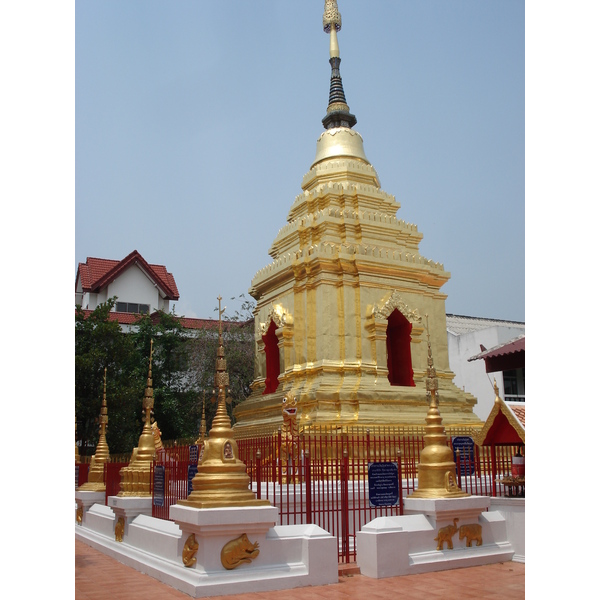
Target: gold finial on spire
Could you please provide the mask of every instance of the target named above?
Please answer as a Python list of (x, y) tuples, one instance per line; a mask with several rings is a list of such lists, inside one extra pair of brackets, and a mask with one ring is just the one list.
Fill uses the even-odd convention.
[(338, 9), (337, 0), (325, 0), (323, 19), (323, 28), (326, 33), (330, 33), (333, 24), (336, 31), (340, 31), (342, 26), (341, 14)]
[(493, 387), (495, 394), (495, 403), (501, 402), (500, 401), (499, 392), (499, 388), (497, 384), (495, 377), (494, 379)]
[(337, 32), (341, 30), (342, 23), (336, 0), (325, 0), (325, 3), (323, 19), (323, 28), (325, 32), (330, 34), (330, 58), (339, 57), (339, 48), (337, 40)]

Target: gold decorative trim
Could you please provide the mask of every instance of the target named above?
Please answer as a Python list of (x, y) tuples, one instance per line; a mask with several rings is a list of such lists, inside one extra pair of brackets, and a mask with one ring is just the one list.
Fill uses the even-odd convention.
[(402, 298), (398, 290), (394, 290), (385, 295), (380, 303), (372, 309), (372, 315), (374, 319), (382, 321), (387, 319), (396, 308), (412, 323), (422, 323), (422, 317), (416, 308), (411, 310)]
[(281, 305), (277, 304), (278, 305), (271, 305), (267, 317), (266, 322), (260, 324), (260, 335), (262, 336), (266, 334), (271, 321), (275, 323), (277, 329), (287, 326), (293, 326), (293, 318), (291, 314), (284, 309)]
[(244, 563), (249, 563), (259, 555), (259, 542), (251, 543), (245, 533), (239, 537), (228, 542), (224, 545), (221, 551), (221, 562), (225, 569), (230, 570), (234, 569)]
[(119, 517), (115, 525), (115, 540), (118, 542), (122, 542), (123, 540), (125, 524), (125, 520), (123, 516)]
[(83, 506), (78, 506), (76, 513), (76, 521), (78, 524), (82, 524), (83, 512)]
[(196, 557), (195, 557), (199, 547), (199, 545), (195, 538), (195, 534), (193, 532), (187, 539), (184, 545), (182, 553), (182, 560), (185, 567), (192, 567), (196, 562)]

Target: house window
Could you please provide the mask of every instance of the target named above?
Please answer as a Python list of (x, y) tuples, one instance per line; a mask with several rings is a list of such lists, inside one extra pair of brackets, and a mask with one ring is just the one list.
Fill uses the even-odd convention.
[(267, 394), (275, 392), (279, 384), (278, 378), (280, 373), (280, 366), (278, 340), (276, 333), (275, 334), (276, 326), (272, 320), (267, 331), (263, 338), (266, 360), (266, 369), (265, 390), (262, 394)]
[(141, 314), (145, 314), (149, 313), (150, 306), (148, 304), (144, 304), (121, 302), (116, 302), (116, 311), (119, 312)]
[(503, 371), (503, 377), (505, 400), (514, 401), (525, 401), (525, 369), (522, 368)]
[(413, 375), (410, 342), (411, 344), (411, 335), (412, 325), (397, 308), (388, 316), (388, 323), (386, 335), (388, 378), (391, 385), (400, 386), (415, 386)]

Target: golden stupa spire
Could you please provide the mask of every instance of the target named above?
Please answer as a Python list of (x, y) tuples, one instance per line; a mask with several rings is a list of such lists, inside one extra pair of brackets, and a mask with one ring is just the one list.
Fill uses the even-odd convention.
[(148, 376), (142, 406), (144, 417), (144, 425), (137, 446), (133, 451), (131, 460), (128, 466), (121, 469), (121, 488), (118, 496), (150, 496), (150, 471), (156, 452), (151, 420), (154, 406), (154, 400), (152, 382), (152, 366), (153, 340), (151, 340)]
[(330, 61), (331, 69), (329, 101), (326, 115), (322, 121), (325, 129), (341, 127), (352, 128), (357, 122), (355, 115), (351, 114), (345, 96), (339, 67), (341, 62), (337, 34), (341, 30), (342, 24), (341, 15), (338, 9), (337, 0), (325, 0), (323, 19), (323, 30), (330, 35)]
[(109, 462), (110, 460), (109, 448), (106, 439), (106, 432), (108, 420), (107, 412), (106, 387), (107, 370), (105, 367), (104, 372), (104, 378), (103, 397), (99, 420), (99, 438), (94, 456), (92, 457), (87, 482), (77, 489), (84, 491), (105, 491), (104, 472), (104, 463)]
[(456, 471), (453, 451), (447, 444), (447, 437), (439, 410), (438, 382), (435, 368), (433, 362), (429, 332), (428, 315), (426, 315), (428, 358), (426, 389), (429, 400), (429, 408), (426, 418), (424, 441), (424, 448), (421, 452), (418, 467), (418, 488), (412, 493), (410, 497), (423, 498), (453, 498), (470, 496), (457, 486), (455, 477)]
[(179, 500), (179, 504), (199, 508), (208, 508), (242, 506), (255, 506), (270, 505), (269, 500), (257, 500), (254, 493), (249, 489), (250, 479), (246, 472), (246, 466), (238, 457), (238, 449), (231, 426), (231, 422), (226, 409), (226, 390), (229, 384), (229, 376), (227, 372), (222, 333), (222, 315), (225, 309), (221, 309), (221, 299), (219, 295), (219, 341), (216, 364), (215, 385), (218, 389), (218, 400), (217, 411), (210, 430), (208, 439), (205, 440), (199, 461), (197, 473), (192, 481), (192, 491), (186, 500)]

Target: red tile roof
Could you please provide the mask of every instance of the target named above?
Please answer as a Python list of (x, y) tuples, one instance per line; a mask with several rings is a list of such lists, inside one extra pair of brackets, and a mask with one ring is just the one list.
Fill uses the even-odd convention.
[[(136, 322), (142, 315), (134, 313), (114, 312), (114, 311), (109, 313), (108, 317), (109, 321), (116, 321), (121, 324), (135, 324)], [(89, 317), (93, 312), (93, 310), (86, 309), (82, 309), (85, 318)]]
[(507, 403), (507, 404), (525, 429), (525, 407), (523, 404), (511, 403)]
[[(185, 329), (218, 329), (218, 320), (183, 317), (176, 317)], [(127, 313), (114, 311), (109, 313), (109, 320), (118, 322), (121, 324), (126, 324), (133, 325), (142, 315), (134, 313)], [(229, 321), (223, 321), (223, 328), (226, 330), (233, 326), (243, 326), (247, 322)], [(159, 312), (156, 311), (149, 316), (153, 323), (157, 323), (159, 318)], [(86, 319), (94, 311), (89, 309), (81, 309)]]
[(126, 257), (120, 261), (90, 257), (86, 258), (86, 263), (79, 263), (76, 281), (80, 279), (83, 292), (98, 291), (105, 287), (132, 265), (136, 264), (145, 271), (152, 280), (158, 285), (169, 300), (179, 300), (179, 293), (173, 275), (169, 273), (164, 265), (156, 265), (150, 264), (135, 250)]

